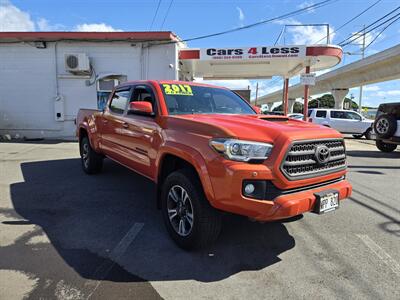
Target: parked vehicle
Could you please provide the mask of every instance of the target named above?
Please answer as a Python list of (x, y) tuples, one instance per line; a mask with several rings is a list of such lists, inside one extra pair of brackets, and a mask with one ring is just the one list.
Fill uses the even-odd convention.
[(260, 110), (261, 108), (261, 113), (264, 114), (265, 114), (269, 111), (269, 107), (268, 104), (262, 104)]
[(314, 123), (323, 125), (337, 130), (342, 133), (348, 134), (352, 134), (356, 138), (360, 138), (364, 135), (366, 139), (372, 139), (373, 136), (372, 127), (374, 121), (367, 119), (358, 113), (350, 110), (328, 109), (317, 108), (315, 109), (310, 109), (308, 113), (309, 121)]
[(288, 117), (293, 119), (302, 120), (303, 120), (304, 116), (303, 114), (299, 113), (290, 113), (292, 114), (288, 114)]
[(227, 212), (246, 216), (256, 220), (269, 221), (288, 218), (311, 211), (322, 214), (339, 208), (339, 201), (351, 195), (352, 187), (346, 179), (346, 160), (344, 140), (337, 131), (281, 116), (267, 116), (256, 114), (250, 104), (228, 89), (195, 83), (172, 81), (138, 81), (124, 83), (116, 88), (111, 95), (104, 111), (81, 109), (77, 117), (77, 131), (83, 170), (89, 174), (100, 173), (103, 159), (107, 157), (147, 177), (157, 184), (157, 205), (161, 208), (166, 227), (173, 240), (182, 248), (189, 249), (201, 247), (213, 241), (218, 237), (221, 227), (221, 212)]
[(266, 115), (271, 115), (284, 116), (284, 112), (280, 111), (267, 111), (263, 113)]
[(400, 103), (387, 103), (379, 105), (375, 121), (373, 126), (376, 137), (376, 145), (378, 149), (384, 152), (391, 152), (395, 150), (400, 143)]

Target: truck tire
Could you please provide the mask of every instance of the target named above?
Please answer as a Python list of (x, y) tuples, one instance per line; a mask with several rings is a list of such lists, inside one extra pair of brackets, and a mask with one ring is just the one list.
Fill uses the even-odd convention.
[(382, 114), (375, 120), (374, 125), (374, 130), (378, 137), (381, 138), (390, 138), (396, 132), (397, 128), (397, 123), (396, 119), (393, 115), (387, 114)]
[(165, 180), (162, 187), (161, 196), (161, 208), (166, 228), (171, 237), (176, 243), (180, 247), (186, 250), (191, 250), (205, 247), (213, 242), (218, 238), (221, 228), (221, 214), (210, 205), (204, 194), (201, 183), (196, 175), (191, 169), (181, 169), (170, 174)]
[(376, 145), (379, 150), (383, 152), (390, 153), (388, 152), (393, 152), (397, 147), (397, 145), (396, 144), (386, 143), (381, 140), (376, 140)]
[(91, 146), (89, 140), (87, 136), (85, 136), (81, 139), (80, 144), (80, 146), (81, 162), (83, 170), (88, 174), (93, 174), (100, 173), (102, 169), (103, 161), (103, 156), (102, 156), (94, 151)]

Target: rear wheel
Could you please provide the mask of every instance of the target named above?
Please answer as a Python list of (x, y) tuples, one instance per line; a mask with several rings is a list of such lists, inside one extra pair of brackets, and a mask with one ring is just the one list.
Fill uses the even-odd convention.
[(103, 157), (99, 154), (94, 151), (91, 146), (89, 140), (87, 136), (85, 136), (81, 139), (80, 146), (81, 162), (83, 170), (88, 174), (95, 174), (101, 172), (103, 163)]
[(392, 151), (396, 150), (397, 146), (396, 144), (386, 143), (380, 140), (376, 140), (376, 145), (379, 150), (383, 152), (394, 152)]
[(163, 217), (166, 227), (171, 237), (181, 248), (189, 250), (204, 247), (216, 240), (221, 230), (221, 216), (219, 212), (211, 206), (205, 196), (200, 182), (196, 175), (190, 169), (184, 169), (171, 173), (166, 179), (163, 184), (161, 195), (161, 205)]

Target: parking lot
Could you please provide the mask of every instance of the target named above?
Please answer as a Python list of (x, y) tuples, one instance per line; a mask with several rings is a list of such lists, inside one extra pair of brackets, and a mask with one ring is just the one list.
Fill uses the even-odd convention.
[(180, 249), (169, 239), (155, 204), (155, 187), (150, 181), (107, 159), (102, 174), (91, 176), (84, 175), (80, 165), (77, 142), (0, 143), (0, 299), (20, 299), (26, 296), (33, 299), (186, 299), (190, 298), (267, 299), (287, 298), (360, 299), (400, 299), (400, 150), (390, 153), (379, 152), (372, 141), (348, 139), (346, 141), (349, 171), (348, 177), (354, 188), (353, 194), (336, 212), (323, 215), (308, 214), (287, 222), (259, 223), (236, 216), (225, 215), (222, 233), (217, 243), (210, 248), (195, 252), (186, 252)]

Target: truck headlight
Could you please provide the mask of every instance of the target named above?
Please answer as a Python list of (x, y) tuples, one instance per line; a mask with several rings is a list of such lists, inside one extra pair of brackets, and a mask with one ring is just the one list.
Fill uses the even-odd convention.
[(261, 161), (267, 159), (272, 150), (273, 145), (266, 143), (264, 143), (249, 141), (233, 139), (226, 139), (219, 138), (213, 139), (210, 142), (211, 147), (220, 153), (224, 154), (230, 160), (246, 162), (251, 161)]

